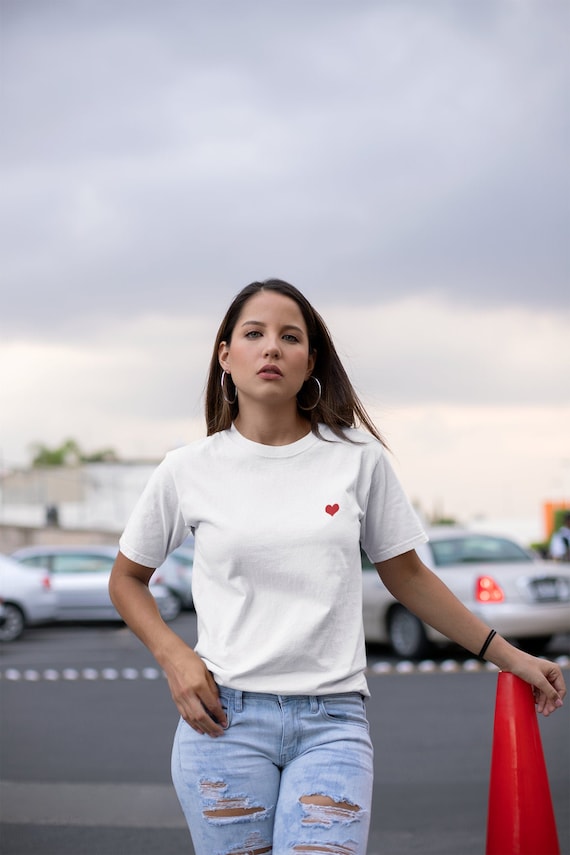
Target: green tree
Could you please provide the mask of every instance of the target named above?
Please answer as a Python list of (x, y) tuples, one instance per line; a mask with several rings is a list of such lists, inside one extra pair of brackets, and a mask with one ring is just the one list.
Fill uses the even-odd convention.
[(107, 462), (105, 463), (116, 462), (119, 458), (113, 448), (105, 448), (89, 454), (85, 454), (81, 456), (82, 462), (90, 463)]
[(81, 453), (78, 445), (76, 441), (72, 439), (66, 439), (60, 446), (51, 448), (41, 443), (35, 443), (31, 446), (32, 454), (32, 467), (55, 466), (63, 466), (77, 464), (81, 458)]
[(50, 447), (41, 443), (35, 443), (31, 446), (33, 467), (49, 467), (68, 466), (91, 462), (113, 462), (119, 460), (116, 452), (110, 448), (105, 448), (90, 454), (84, 454), (76, 441), (72, 439), (67, 439), (60, 446)]

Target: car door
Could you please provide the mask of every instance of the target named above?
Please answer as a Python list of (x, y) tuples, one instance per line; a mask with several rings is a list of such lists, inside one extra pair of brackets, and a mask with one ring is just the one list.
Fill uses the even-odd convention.
[(112, 557), (85, 552), (69, 552), (53, 555), (51, 566), (53, 586), (58, 598), (59, 619), (89, 620), (106, 619), (118, 616), (111, 602), (108, 590), (108, 584), (113, 562)]

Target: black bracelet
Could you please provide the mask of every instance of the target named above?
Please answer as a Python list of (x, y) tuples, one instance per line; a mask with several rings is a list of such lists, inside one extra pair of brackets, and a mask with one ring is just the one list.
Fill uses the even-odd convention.
[(489, 645), (497, 633), (493, 628), (489, 633), (478, 655), (479, 659), (483, 659)]

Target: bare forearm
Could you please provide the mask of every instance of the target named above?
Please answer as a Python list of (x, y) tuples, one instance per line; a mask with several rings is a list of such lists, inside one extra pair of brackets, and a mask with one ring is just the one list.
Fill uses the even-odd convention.
[(197, 732), (217, 736), (222, 735), (226, 722), (225, 714), (221, 706), (217, 687), (213, 678), (202, 660), (162, 619), (154, 598), (148, 587), (153, 570), (131, 561), (119, 552), (110, 579), (109, 590), (113, 603), (129, 627), (151, 652), (166, 674), (173, 699), (181, 715)]
[(109, 588), (112, 601), (119, 613), (131, 630), (151, 652), (157, 661), (163, 668), (172, 657), (174, 651), (182, 646), (186, 647), (183, 641), (170, 629), (161, 616), (154, 597), (145, 583), (137, 578), (129, 576), (111, 577)]
[(381, 577), (392, 595), (423, 621), (439, 631), (448, 638), (476, 654), (480, 650), (489, 632), (489, 627), (467, 609), (452, 593), (445, 584), (416, 558), (412, 570), (404, 572), (395, 564), (386, 573), (382, 565), (378, 565)]
[[(421, 562), (414, 550), (376, 565), (379, 575), (392, 595), (423, 621), (468, 650), (478, 654), (488, 637), (490, 628), (466, 608), (453, 594), (442, 581)], [(485, 658), (495, 664), (502, 670), (511, 672), (528, 682), (533, 688), (537, 710), (547, 716), (560, 706), (566, 693), (566, 687), (560, 667), (556, 664), (532, 656), (516, 648), (500, 636), (495, 634), (485, 652)]]

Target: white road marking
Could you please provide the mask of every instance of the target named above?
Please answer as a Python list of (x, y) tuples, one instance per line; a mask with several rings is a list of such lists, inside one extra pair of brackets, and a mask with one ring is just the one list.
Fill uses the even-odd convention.
[[(0, 671), (0, 680), (15, 682), (22, 681), (26, 682), (55, 681), (62, 679), (69, 682), (85, 680), (92, 681), (100, 680), (115, 681), (122, 680), (126, 681), (145, 680), (150, 681), (165, 678), (164, 672), (157, 668), (147, 667), (140, 669), (132, 667), (123, 667), (120, 671), (114, 668), (105, 667), (99, 670), (91, 667), (85, 667), (80, 671), (73, 668), (64, 668), (60, 671), (52, 668), (47, 668), (41, 672), (35, 669), (21, 670), (11, 667)], [(463, 672), (470, 673), (485, 671), (495, 672), (499, 669), (493, 663), (470, 659), (462, 661), (448, 659), (438, 663), (431, 660), (416, 662), (405, 660), (393, 662), (379, 660), (366, 669), (367, 676), (380, 676), (388, 674), (399, 674), (404, 675), (420, 673), (438, 674)], [(564, 655), (552, 659), (563, 669), (570, 669), (570, 656)]]

